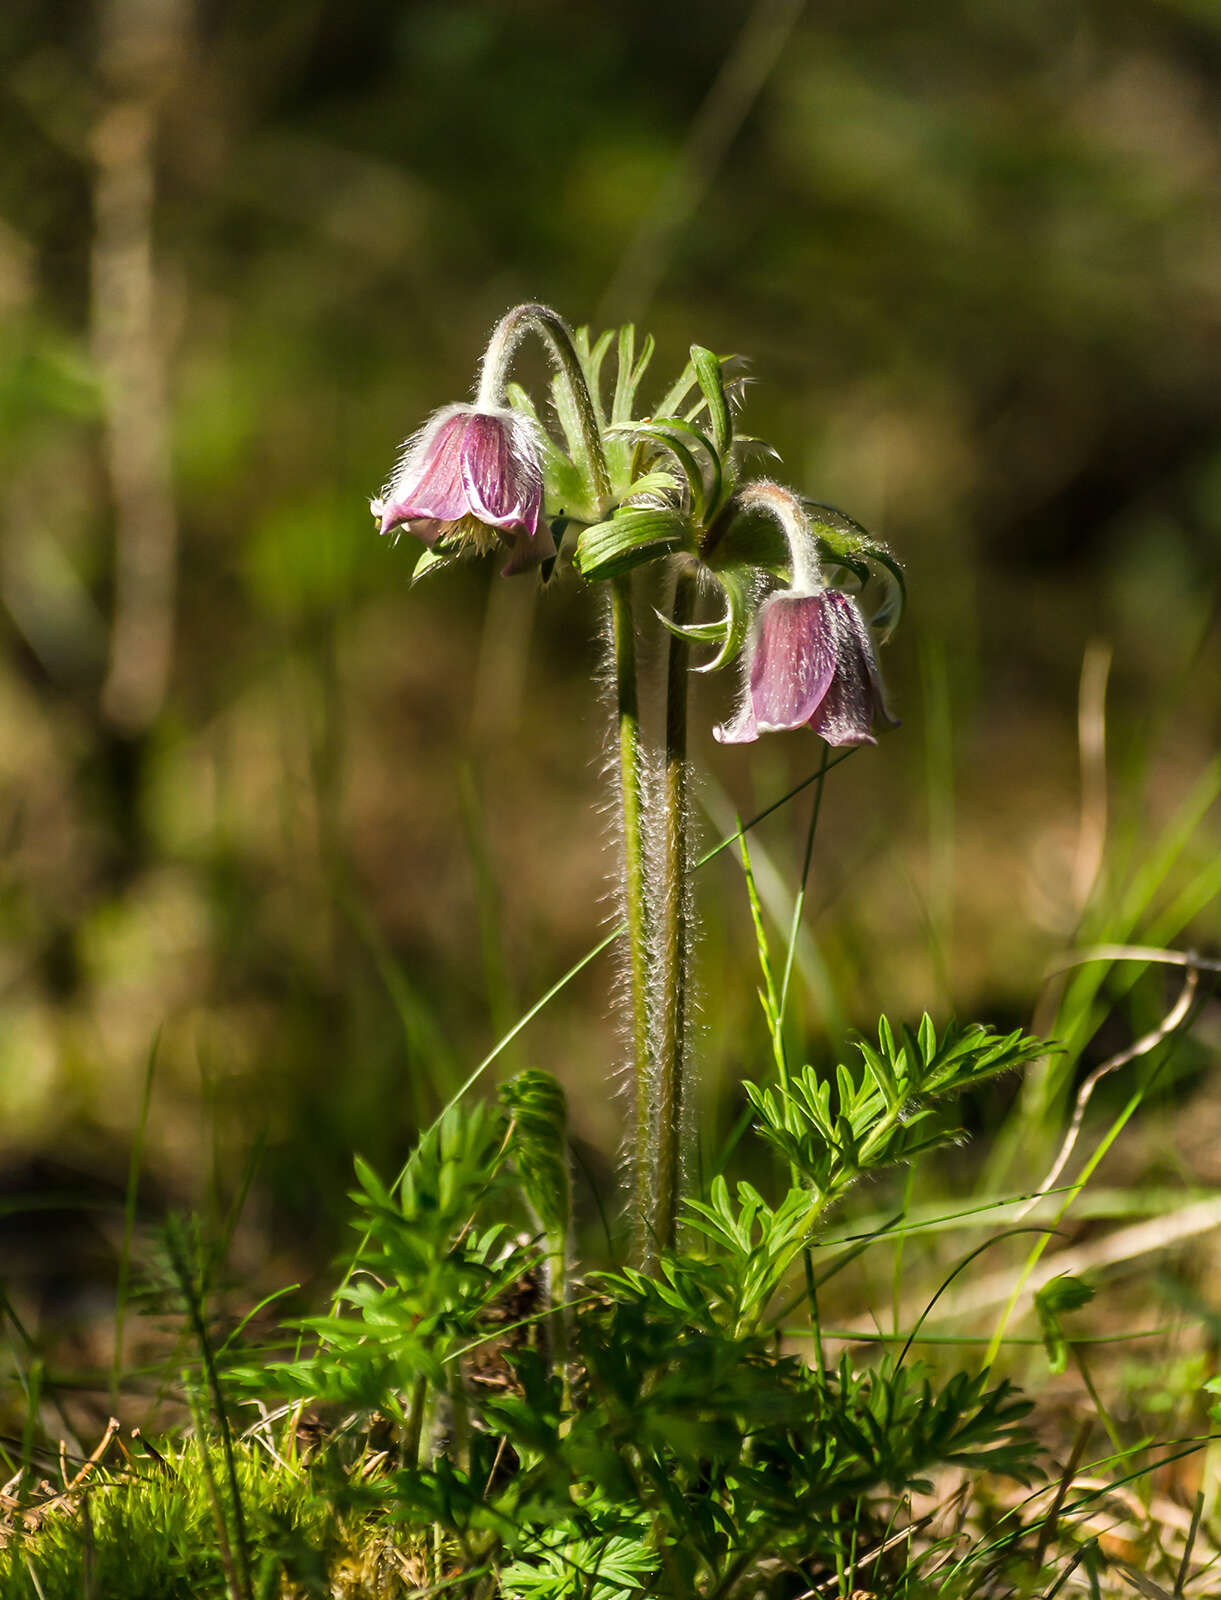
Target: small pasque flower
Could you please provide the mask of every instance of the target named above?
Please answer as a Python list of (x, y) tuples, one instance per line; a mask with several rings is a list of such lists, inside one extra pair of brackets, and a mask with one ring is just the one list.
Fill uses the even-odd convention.
[(761, 732), (791, 730), (807, 725), (831, 746), (877, 742), (871, 730), (875, 715), (892, 726), (868, 627), (853, 598), (838, 590), (820, 587), (812, 592), (780, 591), (769, 596), (760, 609), (753, 646), (748, 656), (747, 683), (742, 705), (732, 721), (714, 729), (714, 735), (722, 744), (754, 741)]
[(472, 548), (479, 554), (501, 542), (508, 547), (509, 559), (503, 574), (515, 575), (557, 553), (549, 527), (542, 517), (543, 475), (533, 427), (527, 419), (505, 409), (483, 409), (463, 404), (443, 408), (404, 446), (394, 476), (371, 508), (383, 534), (402, 526), (430, 547)]

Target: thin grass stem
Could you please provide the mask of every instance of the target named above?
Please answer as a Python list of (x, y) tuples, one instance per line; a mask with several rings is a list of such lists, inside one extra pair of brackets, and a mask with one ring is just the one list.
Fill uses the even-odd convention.
[(783, 1026), (792, 974), (798, 942), (798, 936), (805, 903), (813, 850), (823, 796), (825, 777), (830, 765), (830, 747), (823, 744), (820, 765), (815, 777), (816, 788), (806, 843), (799, 889), (795, 900), (785, 963), (780, 990), (778, 1026)]
[(235, 1558), (223, 1502), (209, 1455), (205, 1412), (189, 1376), (185, 1371), (182, 1375), (182, 1385), (195, 1431), (202, 1475), (216, 1533), (218, 1554), (224, 1571), (230, 1600), (250, 1600), (248, 1587), (242, 1583)]
[(118, 1410), (123, 1360), (124, 1334), (129, 1286), (131, 1253), (144, 1148), (160, 1035), (158, 1030), (149, 1049), (132, 1147), (124, 1205), (123, 1233), (119, 1256), (117, 1276), (114, 1333), (114, 1350), (110, 1388), (112, 1410)]
[[(194, 1282), (179, 1229), (172, 1218), (165, 1235), (173, 1272), (184, 1300), (190, 1329), (200, 1353), (203, 1372), (211, 1400), (216, 1424), (219, 1432), (232, 1506), (233, 1526), (233, 1546), (242, 1593), (250, 1600), (253, 1594), (246, 1520), (237, 1474), (235, 1453), (222, 1390), (198, 1289)], [(200, 1452), (206, 1454), (206, 1438), (200, 1437)]]
[(1056, 1227), (1070, 1208), (1075, 1198), (1086, 1186), (1093, 1173), (1154, 1084), (1173, 1052), (1174, 1045), (1183, 1037), (1181, 1033), (1173, 1036), (1173, 1042), (1167, 1054), (1154, 1064), (1143, 1083), (1138, 1084), (1128, 1101), (1098, 1144), (1073, 1184), (1064, 1188), (1063, 1197), (1045, 1236), (1031, 1250), (1017, 1278), (988, 1347), (985, 1364), (990, 1367), (994, 1362), (1004, 1333), (1025, 1285), (1047, 1246)]
[(427, 1402), (427, 1377), (421, 1373), (414, 1382), (408, 1410), (407, 1425), (403, 1447), (404, 1459), (412, 1469), (421, 1466), (420, 1456), (423, 1434), (424, 1415)]
[[(787, 1088), (787, 1056), (784, 1043), (784, 1022), (801, 921), (804, 910), (808, 881), (831, 747), (823, 744), (804, 856), (800, 883), (795, 900), (779, 997), (776, 1004), (775, 1029), (776, 1052), (783, 1088)], [(804, 1277), (817, 1372), (821, 1378), (826, 1371), (822, 1336), (817, 1283), (811, 1247), (807, 1243), (802, 1252)], [(791, 1168), (791, 1181), (796, 1187), (797, 1175), (795, 1168)]]

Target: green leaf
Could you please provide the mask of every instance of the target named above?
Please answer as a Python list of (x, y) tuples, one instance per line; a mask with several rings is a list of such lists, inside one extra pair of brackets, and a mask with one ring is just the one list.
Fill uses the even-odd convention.
[(867, 558), (884, 569), (885, 581), (883, 601), (871, 619), (872, 625), (880, 630), (880, 642), (885, 644), (898, 624), (906, 608), (907, 595), (905, 579), (902, 568), (897, 560), (884, 545), (873, 544), (867, 552)]
[(1081, 1280), (1065, 1273), (1054, 1278), (1035, 1294), (1034, 1302), (1051, 1371), (1056, 1374), (1064, 1373), (1067, 1365), (1069, 1343), (1061, 1324), (1061, 1316), (1081, 1308), (1093, 1298), (1095, 1290)]
[(720, 670), (731, 663), (739, 656), (748, 636), (753, 609), (754, 575), (749, 569), (730, 567), (717, 572), (716, 576), (726, 600), (726, 614), (716, 625), (718, 637), (721, 641), (721, 648), (715, 658), (694, 669), (704, 674)]
[(620, 328), (618, 337), (616, 383), (612, 404), (611, 423), (618, 424), (629, 422), (631, 418), (635, 387), (633, 368), (635, 329), (633, 324), (629, 323)]
[(688, 362), (679, 377), (658, 403), (654, 411), (654, 415), (667, 416), (676, 413), (695, 384), (696, 380), (692, 363)]
[(541, 1556), (520, 1557), (499, 1572), (503, 1592), (522, 1596), (522, 1600), (627, 1600), (640, 1593), (657, 1569), (659, 1559), (644, 1536), (636, 1538), (618, 1536), (581, 1540), (576, 1539), (545, 1549)]
[(681, 488), (679, 479), (673, 471), (665, 468), (650, 471), (631, 481), (625, 495), (625, 502), (660, 496), (672, 503), (678, 498)]
[(686, 480), (690, 496), (692, 518), (697, 523), (703, 522), (707, 497), (707, 490), (702, 469), (693, 452), (683, 440), (674, 436), (680, 424), (667, 418), (664, 422), (633, 424), (630, 431), (633, 438), (647, 438), (658, 444), (672, 455), (681, 469)]
[(652, 359), (655, 349), (655, 342), (651, 333), (646, 335), (640, 355), (631, 373), (631, 390), (633, 401), (637, 390)]
[(889, 1109), (895, 1110), (899, 1108), (902, 1098), (899, 1090), (898, 1081), (890, 1060), (884, 1055), (876, 1050), (864, 1039), (858, 1041), (857, 1047), (864, 1060), (867, 1070), (885, 1099)]
[(531, 1069), (520, 1073), (499, 1088), (499, 1101), (511, 1113), (506, 1152), (516, 1167), (527, 1199), (550, 1239), (561, 1238), (567, 1235), (571, 1211), (571, 1195), (567, 1153), (567, 1109), (565, 1093), (556, 1079), (546, 1072)]
[(553, 514), (565, 514), (579, 521), (587, 521), (598, 513), (592, 505), (588, 481), (579, 468), (556, 444), (542, 424), (532, 399), (518, 383), (510, 382), (506, 387), (506, 398), (511, 409), (531, 420), (537, 426), (536, 443), (540, 453), (546, 491), (547, 504)]
[[(354, 1159), (354, 1167), (357, 1180), (363, 1193), (374, 1205), (386, 1210), (396, 1210), (391, 1196), (369, 1164), (363, 1157), (356, 1155)], [(359, 1200), (361, 1196), (353, 1196)]]
[[(553, 375), (551, 382), (552, 401), (558, 421), (568, 447), (568, 456), (575, 467), (582, 485), (592, 485), (593, 470), (581, 422), (581, 414), (572, 385), (566, 373), (561, 369)], [(587, 492), (584, 497), (588, 501), (593, 497)]]
[(724, 637), (726, 624), (723, 618), (701, 623), (676, 624), (658, 608), (654, 608), (654, 613), (664, 628), (675, 637), (695, 643), (720, 643)]
[(413, 568), (410, 582), (414, 584), (432, 570), (448, 565), (452, 560), (452, 555), (444, 551), (426, 547), (421, 552)]
[(728, 449), (732, 434), (732, 423), (723, 385), (721, 362), (710, 349), (692, 344), (690, 352), (692, 366), (698, 383), (707, 403), (713, 440), (718, 452), (723, 455)]
[(722, 617), (699, 623), (677, 625), (659, 609), (654, 608), (654, 613), (665, 629), (676, 637), (695, 643), (709, 643), (721, 646), (714, 658), (693, 670), (704, 673), (718, 670), (735, 659), (744, 645), (749, 628), (751, 610), (749, 600), (750, 580), (735, 572), (717, 574), (727, 601), (726, 612)]
[(617, 576), (636, 567), (669, 554), (685, 550), (694, 553), (695, 535), (690, 519), (681, 512), (657, 508), (622, 509), (610, 520), (584, 529), (577, 542), (574, 560), (579, 572), (589, 582)]
[(861, 559), (883, 569), (885, 589), (882, 603), (871, 621), (881, 629), (881, 642), (885, 642), (901, 619), (906, 603), (906, 584), (901, 566), (886, 546), (872, 537), (864, 527), (838, 508), (804, 498), (803, 505), (810, 514), (812, 525), (826, 556), (859, 573)]
[(931, 1064), (937, 1049), (937, 1038), (931, 1018), (926, 1011), (922, 1017), (917, 1034), (917, 1040), (925, 1065)]
[(670, 416), (656, 418), (649, 426), (662, 431), (673, 440), (675, 434), (687, 437), (701, 450), (708, 461), (710, 470), (709, 483), (704, 487), (701, 473), (702, 504), (697, 521), (714, 517), (724, 498), (726, 464), (722, 459), (722, 454), (704, 432), (685, 419)]
[(615, 337), (613, 330), (605, 330), (591, 349), (589, 327), (583, 326), (574, 331), (573, 341), (578, 353), (586, 382), (594, 407), (599, 427), (605, 429), (606, 423), (601, 394), (601, 370), (607, 353)]
[(741, 511), (735, 507), (716, 520), (703, 557), (709, 569), (716, 574), (735, 567), (754, 573), (768, 573), (787, 581), (791, 574), (791, 560), (787, 540), (775, 517), (754, 509)]

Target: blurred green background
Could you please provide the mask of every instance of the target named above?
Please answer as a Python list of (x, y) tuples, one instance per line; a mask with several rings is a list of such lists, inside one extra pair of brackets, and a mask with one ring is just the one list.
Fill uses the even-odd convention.
[[(1028, 1020), (1047, 962), (1194, 794), (1200, 819), (1160, 891), (1166, 938), (1217, 947), (1215, 762), (1221, 693), (1218, 587), (1221, 522), (1221, 13), (1212, 0), (757, 0), (579, 0), (6, 0), (0, 15), (0, 1113), (7, 1272), (41, 1271), (60, 1248), (108, 1250), (154, 1047), (144, 1201), (225, 1212), (258, 1157), (238, 1255), (254, 1275), (321, 1270), (339, 1238), (353, 1150), (393, 1170), (415, 1128), (516, 1017), (598, 938), (610, 916), (599, 598), (566, 575), (544, 594), (478, 564), (408, 587), (414, 549), (378, 541), (367, 511), (403, 436), (437, 405), (466, 396), (489, 328), (514, 301), (540, 297), (580, 324), (634, 319), (658, 337), (658, 393), (696, 340), (753, 361), (745, 426), (779, 448), (789, 480), (870, 525), (905, 561), (913, 607), (883, 662), (903, 728), (835, 773), (821, 818), (794, 1013), (812, 1054), (879, 1011)], [(737, 1076), (766, 1070), (749, 920), (739, 873), (726, 855), (701, 878), (705, 1146), (713, 1150), (739, 1111)], [(605, 957), (547, 1007), (497, 1067), (545, 1066), (567, 1083), (584, 1163), (609, 1193), (623, 1108), (608, 1088), (621, 1054)], [(709, 737), (733, 696), (732, 674), (699, 683), (692, 713), (707, 842), (817, 767), (818, 741), (797, 734), (730, 751)], [(770, 912), (787, 921), (809, 817), (809, 793), (760, 827), (755, 859)], [(1086, 746), (1097, 751), (1104, 676), (1110, 807), (1080, 774), (1078, 685), (1087, 658)], [(24, 1208), (47, 1192), (98, 1201), (104, 1220), (77, 1236)]]

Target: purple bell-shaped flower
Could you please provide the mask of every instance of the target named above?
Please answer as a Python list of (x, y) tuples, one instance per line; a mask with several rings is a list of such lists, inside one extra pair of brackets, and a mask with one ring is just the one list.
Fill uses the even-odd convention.
[(394, 476), (371, 508), (383, 534), (402, 526), (431, 547), (439, 542), (449, 546), (470, 546), (480, 553), (500, 542), (508, 547), (509, 559), (503, 571), (508, 577), (555, 555), (555, 543), (542, 513), (543, 475), (532, 423), (506, 409), (485, 410), (463, 404), (443, 408), (404, 446)]
[(714, 728), (714, 735), (722, 744), (754, 741), (762, 732), (792, 730), (806, 725), (832, 746), (877, 742), (871, 729), (875, 716), (891, 725), (869, 629), (853, 598), (840, 591), (822, 587), (812, 592), (779, 591), (769, 596), (760, 609), (748, 659), (746, 693), (733, 721)]

